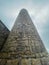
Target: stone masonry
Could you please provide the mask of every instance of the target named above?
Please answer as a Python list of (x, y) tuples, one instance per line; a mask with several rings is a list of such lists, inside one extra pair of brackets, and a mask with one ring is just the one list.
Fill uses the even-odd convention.
[(8, 36), (10, 31), (8, 29), (2, 22), (0, 19), (0, 52)]
[(0, 53), (0, 65), (49, 65), (48, 53), (47, 50), (46, 50), (44, 45), (36, 29), (36, 28), (33, 23), (28, 13), (25, 9), (22, 9), (19, 14), (12, 29), (5, 44), (4, 45)]

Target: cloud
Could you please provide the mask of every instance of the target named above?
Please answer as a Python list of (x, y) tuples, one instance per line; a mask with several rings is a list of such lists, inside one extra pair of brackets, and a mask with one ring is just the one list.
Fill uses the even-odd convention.
[(42, 7), (43, 8), (36, 10), (35, 8), (34, 11), (32, 10), (33, 11), (32, 16), (33, 14), (34, 19), (37, 23), (42, 24), (48, 22), (46, 20), (48, 19), (49, 13), (49, 7), (47, 6), (46, 6)]
[(32, 9), (30, 15), (33, 21), (37, 28), (40, 33), (43, 31), (43, 27), (49, 22), (48, 20), (49, 20), (48, 16), (49, 18), (49, 6), (47, 5), (40, 8), (36, 8), (38, 9), (34, 8), (33, 11)]
[(49, 8), (48, 10), (49, 7), (45, 6), (45, 8), (44, 6), (38, 14), (37, 14), (36, 18), (37, 22), (41, 24), (42, 22), (42, 24), (48, 22), (46, 21), (49, 14)]
[(49, 48), (47, 48), (48, 53), (49, 52)]

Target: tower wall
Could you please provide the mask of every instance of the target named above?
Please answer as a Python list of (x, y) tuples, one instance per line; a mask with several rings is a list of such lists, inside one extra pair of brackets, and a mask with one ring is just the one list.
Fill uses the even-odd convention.
[(29, 15), (28, 16), (28, 12), (24, 9), (22, 9), (19, 14), (12, 29), (5, 44), (4, 45), (4, 46), (1, 51), (0, 54), (0, 64), (3, 65), (49, 65), (48, 54), (41, 39), (36, 29), (36, 28), (33, 23)]
[(8, 36), (10, 31), (8, 29), (2, 22), (0, 19), (0, 50), (1, 50)]

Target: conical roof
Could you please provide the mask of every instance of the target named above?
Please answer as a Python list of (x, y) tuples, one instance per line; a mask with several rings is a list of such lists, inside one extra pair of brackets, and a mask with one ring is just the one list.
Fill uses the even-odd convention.
[[(13, 26), (12, 31), (10, 33), (9, 37), (8, 37), (7, 42), (5, 44), (3, 48), (2, 51), (7, 51), (8, 52), (8, 51), (17, 51), (17, 47), (19, 43), (20, 46), (28, 46), (31, 47), (30, 52), (33, 52), (33, 53), (35, 52), (38, 53), (38, 52), (41, 52), (42, 53), (42, 52), (46, 52), (45, 48), (42, 41), (41, 40), (39, 36), (35, 27), (29, 15), (28, 15), (28, 12), (25, 9), (22, 9), (19, 14), (15, 22), (14, 26)], [(11, 48), (13, 48), (12, 50)], [(32, 46), (34, 46), (32, 47)], [(21, 48), (22, 48), (22, 47)], [(34, 48), (33, 47), (34, 47)], [(24, 48), (25, 49), (25, 48)], [(32, 49), (33, 48), (33, 49)], [(33, 49), (34, 49), (34, 50)], [(24, 51), (24, 50), (23, 51)]]
[(0, 52), (5, 42), (6, 41), (10, 31), (8, 29), (3, 23), (0, 19)]
[[(12, 29), (6, 42), (1, 52), (3, 55), (4, 56), (0, 57), (5, 59), (6, 57), (7, 61), (6, 65), (9, 65), (7, 64), (12, 65), (46, 65), (44, 64), (49, 65), (47, 60), (46, 57), (47, 59), (47, 54), (48, 54), (43, 44), (42, 40), (41, 40), (39, 35), (30, 17), (28, 13), (25, 9), (22, 9), (19, 14)], [(4, 55), (3, 53), (4, 51)]]

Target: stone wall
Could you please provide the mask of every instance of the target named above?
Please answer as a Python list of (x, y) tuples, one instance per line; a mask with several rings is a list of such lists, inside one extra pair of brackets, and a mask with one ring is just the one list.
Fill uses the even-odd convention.
[(24, 10), (21, 10), (20, 14), (18, 15), (17, 20), (16, 20), (14, 25), (9, 35), (7, 40), (2, 49), (0, 53), (0, 65), (49, 65), (48, 53), (47, 52), (41, 39), (32, 21), (31, 20), (31, 19), (26, 10), (22, 9)]
[(9, 34), (9, 31), (7, 27), (3, 24), (1, 20), (0, 21), (0, 50), (1, 50)]

